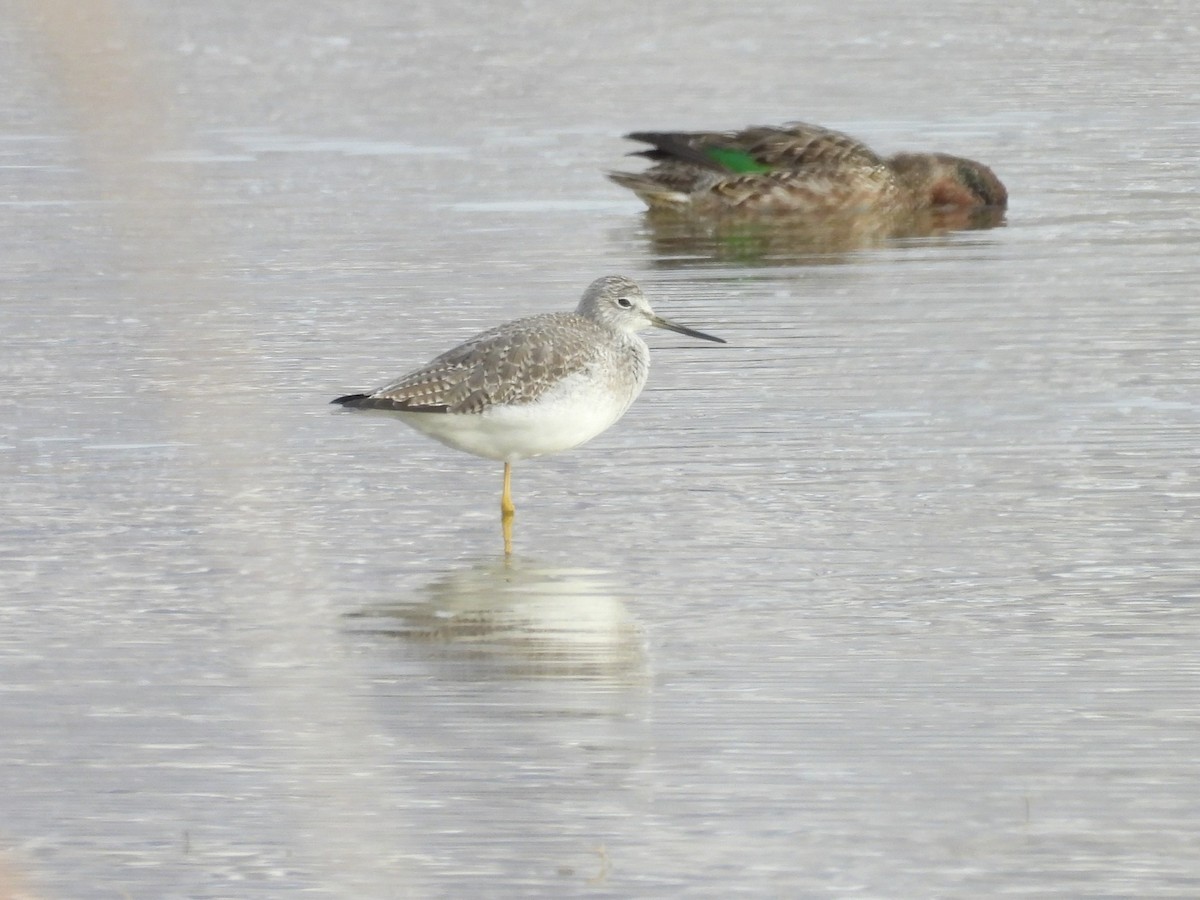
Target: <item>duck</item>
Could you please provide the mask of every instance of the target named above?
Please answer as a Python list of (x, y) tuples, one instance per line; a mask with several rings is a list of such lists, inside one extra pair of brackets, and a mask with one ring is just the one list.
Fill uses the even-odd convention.
[(735, 132), (632, 132), (624, 137), (650, 147), (633, 153), (655, 162), (651, 168), (637, 173), (618, 171), (606, 173), (613, 182), (634, 192), (653, 211), (666, 210), (707, 216), (731, 213), (804, 216), (859, 215), (904, 216), (939, 210), (1005, 210), (1009, 198), (1005, 186), (989, 167), (974, 160), (943, 153), (900, 153), (884, 158), (855, 137), (817, 125), (797, 122), (778, 126), (754, 126)]

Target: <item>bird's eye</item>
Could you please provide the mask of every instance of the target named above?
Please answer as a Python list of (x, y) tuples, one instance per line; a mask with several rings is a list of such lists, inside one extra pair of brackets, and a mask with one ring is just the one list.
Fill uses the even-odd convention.
[(616, 301), (618, 306), (624, 309), (629, 309), (633, 307), (633, 302), (629, 299), (625, 297), (618, 297)]

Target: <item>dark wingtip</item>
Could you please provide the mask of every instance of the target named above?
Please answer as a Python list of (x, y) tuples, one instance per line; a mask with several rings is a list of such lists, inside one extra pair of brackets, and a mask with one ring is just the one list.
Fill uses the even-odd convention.
[(445, 413), (449, 411), (449, 407), (443, 404), (433, 405), (414, 405), (407, 401), (369, 394), (353, 394), (337, 398), (330, 402), (351, 409), (388, 411), (393, 412), (412, 412)]
[(657, 162), (672, 160), (689, 163), (707, 169), (724, 173), (725, 169), (722, 163), (705, 152), (708, 148), (703, 135), (686, 132), (639, 132), (626, 133), (625, 138), (630, 140), (651, 145), (650, 149), (634, 152), (630, 154), (644, 157)]
[(656, 143), (655, 139), (661, 133), (649, 132), (629, 132), (623, 136), (625, 139), (643, 143), (652, 144)]

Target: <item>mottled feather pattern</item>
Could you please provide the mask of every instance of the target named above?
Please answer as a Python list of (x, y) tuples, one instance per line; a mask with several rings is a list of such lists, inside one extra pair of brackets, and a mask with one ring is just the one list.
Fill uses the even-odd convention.
[(638, 154), (657, 161), (672, 161), (697, 165), (723, 172), (719, 164), (704, 152), (707, 147), (744, 152), (771, 168), (796, 168), (801, 166), (844, 165), (882, 166), (885, 162), (861, 142), (840, 132), (802, 123), (795, 123), (784, 127), (756, 127), (737, 132), (636, 132), (626, 135), (628, 139), (653, 145), (651, 149)]
[(482, 333), (434, 359), (429, 364), (376, 391), (363, 406), (400, 410), (478, 414), (496, 405), (516, 405), (532, 403), (564, 377), (589, 370), (609, 348), (614, 336), (600, 324), (572, 313), (548, 313), (520, 319)]
[(758, 175), (745, 175), (721, 180), (710, 188), (711, 195), (721, 206), (736, 210), (752, 207), (763, 209), (775, 208), (781, 211), (820, 213), (833, 208), (844, 211), (867, 210), (893, 201), (897, 190), (891, 176), (877, 167), (862, 169), (851, 177), (831, 172), (814, 173), (802, 181), (797, 181), (784, 171)]
[(830, 167), (860, 167), (870, 169), (884, 165), (884, 161), (861, 142), (841, 132), (802, 123), (794, 123), (784, 127), (761, 127), (749, 129), (731, 136), (732, 142), (773, 168)]
[[(347, 395), (332, 401), (348, 408), (392, 413), (409, 426), (450, 447), (485, 458), (503, 461), (508, 468), (514, 462), (581, 446), (616, 423), (640, 393), (648, 375), (650, 352), (638, 332), (653, 327), (722, 344), (723, 340), (656, 315), (638, 284), (625, 276), (603, 276), (588, 286), (573, 313), (549, 313), (518, 319), (485, 331), (369, 395)], [(502, 507), (509, 516), (512, 508), (507, 479)]]
[[(652, 146), (638, 154), (653, 160), (656, 165), (641, 173), (609, 172), (610, 179), (638, 194), (651, 207), (710, 213), (733, 211), (812, 215), (844, 212), (901, 215), (938, 207), (1005, 208), (1008, 192), (988, 167), (974, 161), (945, 154), (899, 154), (886, 160), (850, 135), (810, 124), (794, 123), (780, 127), (754, 127), (735, 132), (633, 132), (626, 137)], [(747, 159), (738, 172), (720, 163), (736, 153)]]

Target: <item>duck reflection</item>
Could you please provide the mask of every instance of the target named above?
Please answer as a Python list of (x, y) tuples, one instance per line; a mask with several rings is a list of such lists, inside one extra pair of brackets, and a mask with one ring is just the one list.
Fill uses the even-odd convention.
[(353, 614), (361, 631), (391, 635), (428, 646), (455, 659), (493, 668), (503, 677), (588, 678), (640, 681), (645, 677), (646, 661), (641, 631), (604, 571), (548, 566), (518, 557), (483, 560), (468, 568), (446, 574), (429, 583), (413, 601), (376, 606)]
[(855, 251), (893, 245), (913, 239), (945, 237), (959, 231), (983, 230), (1003, 226), (1006, 212), (997, 208), (969, 209), (944, 208), (899, 215), (865, 214), (842, 214), (821, 216), (765, 217), (727, 215), (715, 218), (656, 210), (645, 213), (640, 236), (648, 239), (658, 266), (668, 269), (715, 263), (754, 266), (810, 264), (815, 265), (843, 262), (847, 255)]

